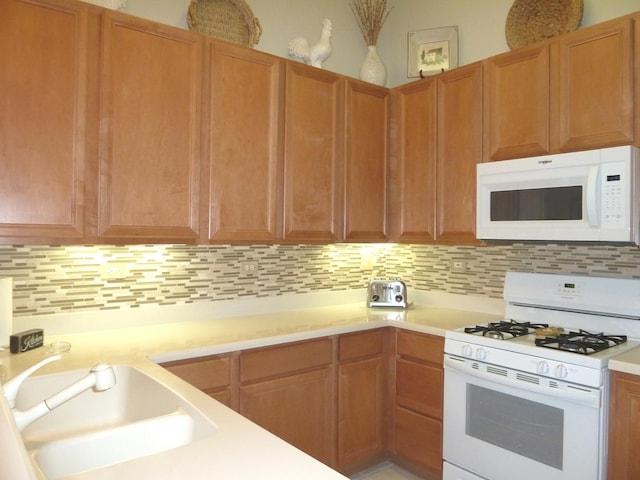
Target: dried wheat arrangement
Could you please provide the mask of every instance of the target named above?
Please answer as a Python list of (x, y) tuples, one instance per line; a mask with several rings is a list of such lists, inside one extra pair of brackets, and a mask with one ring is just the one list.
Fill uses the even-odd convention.
[(351, 4), (351, 8), (359, 26), (367, 45), (376, 45), (380, 31), (392, 8), (387, 11), (387, 0), (352, 0)]

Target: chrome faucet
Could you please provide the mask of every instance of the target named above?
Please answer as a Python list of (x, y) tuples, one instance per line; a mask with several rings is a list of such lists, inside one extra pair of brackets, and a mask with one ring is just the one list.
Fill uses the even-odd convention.
[(93, 367), (88, 375), (25, 411), (20, 411), (15, 408), (16, 399), (19, 388), (29, 375), (38, 369), (47, 364), (60, 359), (61, 355), (54, 355), (35, 364), (6, 383), (3, 387), (6, 399), (12, 411), (18, 430), (21, 431), (34, 421), (42, 417), (63, 403), (92, 388), (96, 391), (102, 391), (107, 390), (114, 386), (116, 382), (115, 374), (111, 365), (99, 364)]

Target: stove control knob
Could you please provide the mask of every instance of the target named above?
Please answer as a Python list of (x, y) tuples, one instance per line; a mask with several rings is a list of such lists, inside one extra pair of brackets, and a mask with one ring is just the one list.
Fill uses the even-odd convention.
[(543, 375), (548, 373), (549, 371), (549, 365), (546, 361), (542, 360), (537, 363), (537, 373)]
[(482, 361), (486, 359), (487, 357), (487, 350), (481, 347), (477, 349), (475, 356), (477, 360)]
[(564, 378), (568, 375), (568, 371), (566, 366), (562, 364), (558, 364), (555, 368), (554, 375), (558, 378)]
[(473, 354), (473, 350), (471, 346), (469, 345), (463, 345), (462, 348), (462, 355), (466, 357), (471, 357)]

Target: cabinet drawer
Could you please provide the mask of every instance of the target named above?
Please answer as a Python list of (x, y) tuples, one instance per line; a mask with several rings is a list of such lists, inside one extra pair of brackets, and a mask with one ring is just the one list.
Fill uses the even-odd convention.
[(224, 387), (230, 385), (230, 371), (231, 359), (229, 355), (222, 357), (204, 357), (197, 359), (184, 360), (162, 364), (162, 366), (177, 376), (199, 389), (204, 391)]
[(375, 331), (353, 334), (344, 335), (339, 338), (339, 361), (343, 362), (363, 357), (382, 354), (383, 348), (383, 330), (375, 330)]
[(437, 475), (426, 478), (441, 478), (442, 458), (442, 422), (396, 407), (395, 441), (396, 454), (424, 468), (429, 472)]
[(296, 343), (281, 346), (264, 348), (242, 352), (240, 358), (240, 381), (244, 383), (275, 376), (282, 376), (331, 364), (332, 360), (332, 341), (328, 338)]
[(444, 338), (442, 337), (399, 330), (397, 332), (397, 353), (401, 356), (411, 357), (420, 360), (442, 366), (443, 364)]
[(410, 361), (401, 358), (397, 360), (396, 369), (396, 403), (401, 406), (431, 417), (438, 419), (442, 419), (443, 389), (443, 369)]

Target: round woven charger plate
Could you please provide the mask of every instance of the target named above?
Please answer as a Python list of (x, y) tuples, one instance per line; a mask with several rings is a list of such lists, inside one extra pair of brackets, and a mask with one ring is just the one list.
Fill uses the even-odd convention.
[(258, 43), (262, 32), (260, 23), (244, 0), (192, 0), (189, 6), (187, 18), (189, 28), (193, 31), (251, 48)]
[(516, 0), (511, 7), (507, 17), (505, 30), (507, 42), (511, 49), (522, 47), (535, 42), (551, 38), (577, 29), (580, 25), (583, 14), (583, 0)]

